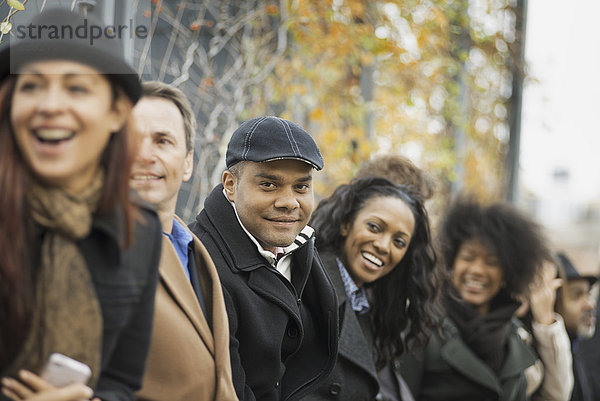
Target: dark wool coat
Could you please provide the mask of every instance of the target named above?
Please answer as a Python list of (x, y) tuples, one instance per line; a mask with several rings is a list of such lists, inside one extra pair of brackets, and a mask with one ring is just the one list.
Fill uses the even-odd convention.
[[(593, 378), (589, 382), (592, 394), (595, 400), (600, 399), (600, 380), (596, 379), (600, 373), (600, 327), (597, 328), (592, 338), (580, 341), (578, 348), (578, 353), (583, 363), (584, 369), (588, 372), (588, 376)], [(596, 305), (596, 322), (600, 322), (600, 299)]]
[[(141, 386), (151, 336), (155, 293), (157, 284), (162, 235), (161, 225), (155, 212), (145, 205), (138, 205), (139, 209), (134, 229), (133, 243), (127, 250), (119, 246), (125, 239), (123, 215), (116, 210), (106, 214), (94, 216), (90, 234), (76, 244), (85, 259), (90, 272), (101, 309), (103, 321), (101, 368), (100, 376), (94, 394), (104, 401), (126, 401), (135, 399), (134, 394)], [(39, 260), (41, 241), (33, 248), (33, 260)], [(0, 393), (0, 401), (9, 400)]]
[(537, 358), (534, 352), (521, 338), (517, 333), (517, 325), (514, 320), (507, 342), (507, 352), (500, 374), (496, 375), (489, 366), (480, 359), (463, 341), (455, 324), (448, 318), (444, 321), (442, 337), (436, 332), (430, 339), (424, 351), (402, 355), (398, 365), (398, 371), (407, 383), (417, 401), (527, 401), (526, 389), (527, 383), (524, 373), (525, 369), (534, 364)]
[(372, 336), (367, 315), (358, 316), (352, 308), (351, 302), (347, 297), (341, 275), (334, 254), (329, 252), (320, 252), (327, 273), (333, 282), (339, 304), (340, 324), (339, 352), (336, 364), (331, 375), (316, 391), (304, 398), (306, 400), (327, 400), (366, 401), (375, 400), (379, 388), (374, 360), (374, 350)]
[(94, 218), (90, 235), (81, 241), (78, 245), (87, 262), (102, 311), (103, 321), (103, 330), (101, 374), (94, 394), (104, 401), (114, 401), (135, 400), (134, 391), (138, 390), (141, 386), (150, 340), (162, 236), (161, 224), (155, 212), (148, 208), (140, 206), (134, 230), (134, 243), (127, 249), (121, 249), (118, 244), (124, 240), (124, 230), (122, 215), (116, 212)]
[(338, 322), (337, 317), (337, 303), (331, 282), (326, 275), (314, 246), (314, 237), (292, 253), (292, 284), (269, 265), (240, 225), (234, 210), (222, 192), (224, 188), (219, 184), (205, 201), (204, 209), (189, 227), (206, 247), (215, 264), (223, 286), (230, 330), (230, 352), (234, 385), (240, 400), (297, 400), (316, 388), (326, 377), (333, 367), (337, 351)]

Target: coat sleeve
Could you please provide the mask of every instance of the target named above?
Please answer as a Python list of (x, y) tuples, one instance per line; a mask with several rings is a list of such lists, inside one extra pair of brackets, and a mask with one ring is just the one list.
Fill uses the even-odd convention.
[[(129, 317), (129, 321), (120, 334), (118, 340), (112, 353), (108, 356), (109, 360), (102, 372), (94, 395), (104, 401), (131, 401), (135, 399), (134, 393), (141, 388), (145, 365), (151, 337), (155, 295), (158, 278), (158, 268), (162, 242), (160, 221), (156, 217), (147, 220), (151, 223), (143, 227), (143, 244), (140, 249), (147, 253), (148, 258), (142, 258), (147, 265), (143, 267), (146, 282), (142, 293), (137, 303), (133, 306), (133, 310)], [(136, 241), (141, 237), (136, 234)]]
[(537, 341), (537, 350), (544, 367), (544, 374), (542, 383), (540, 388), (532, 397), (533, 401), (547, 400), (548, 401), (562, 401), (570, 399), (574, 381), (572, 366), (572, 358), (569, 339), (561, 316), (555, 313), (554, 316), (555, 322), (550, 325), (544, 325), (534, 322), (533, 325), (533, 334)]
[(223, 293), (229, 320), (230, 336), (230, 356), (233, 382), (236, 393), (240, 401), (255, 401), (256, 397), (250, 387), (246, 383), (246, 376), (245, 371), (242, 365), (239, 350), (239, 342), (236, 335), (238, 323), (236, 309), (232, 299), (228, 291), (223, 286)]

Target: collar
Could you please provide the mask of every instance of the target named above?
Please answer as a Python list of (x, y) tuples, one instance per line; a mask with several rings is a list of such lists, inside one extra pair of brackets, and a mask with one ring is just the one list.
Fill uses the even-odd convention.
[(270, 264), (274, 266), (285, 256), (286, 256), (306, 243), (314, 234), (314, 229), (307, 225), (303, 229), (297, 236), (292, 244), (286, 247), (275, 247), (275, 254), (272, 252), (263, 248), (258, 241), (245, 227), (239, 217), (235, 204), (229, 200), (226, 196), (224, 189), (223, 190), (223, 194), (226, 198), (233, 209), (238, 222), (241, 227), (246, 234), (255, 245), (258, 251)]
[[(232, 264), (236, 270), (251, 271), (267, 264), (267, 260), (259, 251), (256, 240), (247, 232), (237, 217), (234, 209), (223, 192), (223, 186), (219, 183), (205, 200), (204, 209), (195, 220), (202, 226), (208, 224), (213, 227), (209, 232), (211, 236), (220, 237), (217, 244), (232, 260)], [(307, 226), (298, 236), (292, 245), (285, 248), (288, 254), (297, 249), (301, 249), (308, 245), (307, 255), (311, 255), (314, 244), (314, 239), (312, 235), (306, 236), (306, 233), (315, 231)], [(293, 249), (291, 248), (294, 244), (298, 245)]]
[(369, 311), (370, 307), (364, 286), (359, 288), (351, 277), (347, 270), (342, 263), (338, 257), (336, 260), (341, 276), (344, 286), (345, 291), (347, 296), (351, 301), (352, 309), (356, 312), (361, 315), (366, 313)]
[(173, 218), (173, 224), (171, 233), (163, 233), (173, 241), (175, 241), (181, 245), (186, 248), (193, 239), (192, 235), (177, 219)]
[(119, 207), (104, 213), (98, 213), (93, 216), (92, 228), (101, 231), (116, 242), (118, 244), (124, 243), (125, 239), (125, 232), (124, 217), (122, 209)]
[[(125, 243), (126, 237), (124, 218), (124, 214), (121, 204), (107, 211), (93, 214), (92, 228), (97, 229), (101, 231), (112, 239), (121, 247)], [(130, 202), (133, 204), (134, 208), (132, 223), (134, 227), (132, 229), (145, 219), (147, 212), (156, 215), (155, 209), (148, 203), (140, 198), (136, 191), (131, 189), (129, 193)]]

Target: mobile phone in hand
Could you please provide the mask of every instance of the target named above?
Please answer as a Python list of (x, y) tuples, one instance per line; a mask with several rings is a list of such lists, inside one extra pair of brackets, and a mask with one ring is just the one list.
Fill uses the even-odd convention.
[(52, 353), (49, 358), (41, 373), (41, 377), (56, 387), (63, 387), (75, 383), (79, 383), (86, 384), (92, 374), (90, 367), (85, 364), (60, 353)]

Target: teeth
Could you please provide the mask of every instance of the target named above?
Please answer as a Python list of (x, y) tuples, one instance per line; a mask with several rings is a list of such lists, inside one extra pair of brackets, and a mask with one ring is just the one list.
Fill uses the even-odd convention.
[(476, 281), (469, 280), (465, 280), (465, 285), (477, 289), (482, 289), (484, 288), (484, 284)]
[(383, 266), (383, 261), (371, 254), (366, 252), (362, 252), (362, 256), (366, 259), (378, 266), (380, 267)]
[(58, 141), (68, 139), (74, 135), (72, 131), (64, 129), (40, 129), (35, 131), (36, 136), (42, 140), (53, 141)]
[(131, 177), (133, 178), (131, 179), (143, 181), (148, 180), (154, 180), (159, 178), (158, 176), (152, 175), (135, 175)]

